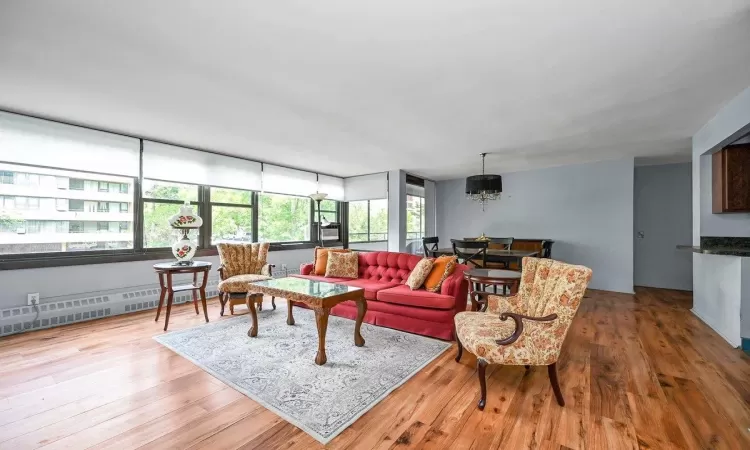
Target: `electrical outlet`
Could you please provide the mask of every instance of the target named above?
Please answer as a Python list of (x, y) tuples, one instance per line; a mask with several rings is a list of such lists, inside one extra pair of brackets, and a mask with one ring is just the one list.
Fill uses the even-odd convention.
[(39, 304), (39, 293), (31, 293), (27, 295), (27, 304), (30, 306)]

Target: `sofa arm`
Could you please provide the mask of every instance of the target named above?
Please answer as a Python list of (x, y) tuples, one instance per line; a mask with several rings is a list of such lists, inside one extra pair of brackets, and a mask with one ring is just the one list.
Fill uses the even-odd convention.
[(303, 275), (310, 275), (313, 271), (314, 265), (311, 263), (302, 263), (300, 267), (300, 274)]
[(464, 265), (458, 265), (453, 273), (443, 281), (440, 292), (442, 294), (451, 296), (456, 299), (456, 311), (466, 311), (468, 291), (468, 282), (464, 277), (464, 271), (468, 269), (468, 267)]

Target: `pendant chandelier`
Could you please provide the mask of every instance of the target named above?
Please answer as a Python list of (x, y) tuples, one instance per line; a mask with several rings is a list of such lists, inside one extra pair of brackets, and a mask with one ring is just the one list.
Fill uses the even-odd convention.
[(465, 190), (467, 198), (481, 203), (484, 212), (486, 203), (491, 200), (499, 200), (502, 192), (502, 177), (499, 175), (485, 174), (485, 157), (487, 153), (481, 153), (482, 161), (482, 174), (467, 177)]

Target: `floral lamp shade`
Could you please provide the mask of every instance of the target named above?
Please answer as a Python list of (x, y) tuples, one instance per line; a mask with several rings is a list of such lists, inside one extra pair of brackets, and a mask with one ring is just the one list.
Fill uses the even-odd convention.
[(195, 254), (197, 246), (189, 237), (190, 230), (200, 228), (203, 222), (202, 218), (193, 213), (193, 209), (189, 202), (185, 202), (180, 211), (168, 219), (169, 226), (176, 229), (180, 230), (181, 237), (172, 245), (172, 252), (179, 265), (190, 265)]

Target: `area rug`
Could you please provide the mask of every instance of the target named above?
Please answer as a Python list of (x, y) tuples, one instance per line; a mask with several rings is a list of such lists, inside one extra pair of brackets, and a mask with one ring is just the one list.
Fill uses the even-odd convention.
[(211, 374), (264, 406), (325, 444), (450, 347), (451, 343), (362, 323), (361, 333), (366, 342), (364, 347), (356, 347), (353, 341), (354, 321), (330, 315), (326, 339), (327, 363), (321, 367), (314, 363), (317, 347), (317, 332), (313, 311), (295, 307), (294, 314), (296, 325), (286, 325), (286, 306), (283, 300), (276, 311), (267, 309), (258, 313), (259, 331), (256, 339), (246, 336), (251, 322), (248, 315), (219, 320), (193, 328), (156, 336), (155, 340), (196, 364)]

